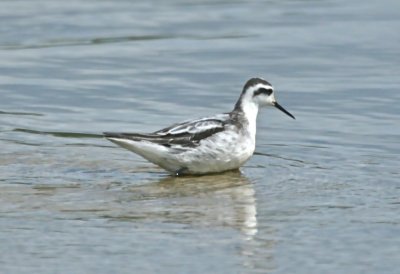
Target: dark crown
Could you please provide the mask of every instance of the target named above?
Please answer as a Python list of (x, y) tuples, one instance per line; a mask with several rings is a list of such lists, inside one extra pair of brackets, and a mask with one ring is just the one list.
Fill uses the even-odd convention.
[(272, 86), (269, 82), (263, 79), (259, 78), (252, 78), (248, 80), (244, 86), (243, 89), (242, 93), (243, 93), (251, 87), (256, 85), (258, 84), (262, 84)]

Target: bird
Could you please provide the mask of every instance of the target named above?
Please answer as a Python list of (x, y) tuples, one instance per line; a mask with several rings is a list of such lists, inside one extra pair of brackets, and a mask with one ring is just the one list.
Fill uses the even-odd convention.
[(261, 78), (251, 78), (246, 82), (238, 99), (231, 112), (224, 113), (192, 120), (187, 120), (151, 133), (103, 132), (104, 137), (110, 141), (141, 156), (176, 176), (185, 175), (200, 175), (223, 172), (238, 169), (254, 154), (256, 143), (256, 123), (258, 112), (260, 107), (274, 106), (295, 120), (295, 117), (280, 105), (275, 98), (273, 86), (267, 81)]

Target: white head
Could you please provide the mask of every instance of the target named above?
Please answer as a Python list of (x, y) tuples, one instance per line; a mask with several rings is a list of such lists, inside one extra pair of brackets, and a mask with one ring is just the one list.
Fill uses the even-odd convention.
[(246, 82), (241, 95), (238, 101), (235, 106), (235, 110), (239, 110), (244, 112), (249, 115), (257, 115), (258, 109), (259, 107), (268, 106), (273, 106), (284, 112), (286, 114), (294, 119), (295, 117), (278, 104), (274, 96), (274, 91), (273, 87), (270, 83), (263, 79), (259, 78), (252, 78)]

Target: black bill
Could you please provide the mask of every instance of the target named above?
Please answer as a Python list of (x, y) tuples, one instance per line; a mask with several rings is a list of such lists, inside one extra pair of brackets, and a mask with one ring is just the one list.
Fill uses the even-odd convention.
[(275, 101), (274, 106), (289, 116), (294, 119), (295, 119), (295, 117), (281, 106), (281, 105), (276, 102)]

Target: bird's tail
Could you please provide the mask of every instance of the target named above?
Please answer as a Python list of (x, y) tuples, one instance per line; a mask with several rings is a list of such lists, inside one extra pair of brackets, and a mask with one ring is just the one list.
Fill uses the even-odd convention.
[(140, 141), (149, 141), (155, 143), (160, 143), (160, 144), (165, 142), (165, 139), (162, 138), (158, 135), (154, 134), (150, 134), (130, 133), (110, 132), (104, 132), (103, 134), (105, 138), (110, 139), (119, 139), (123, 140)]

